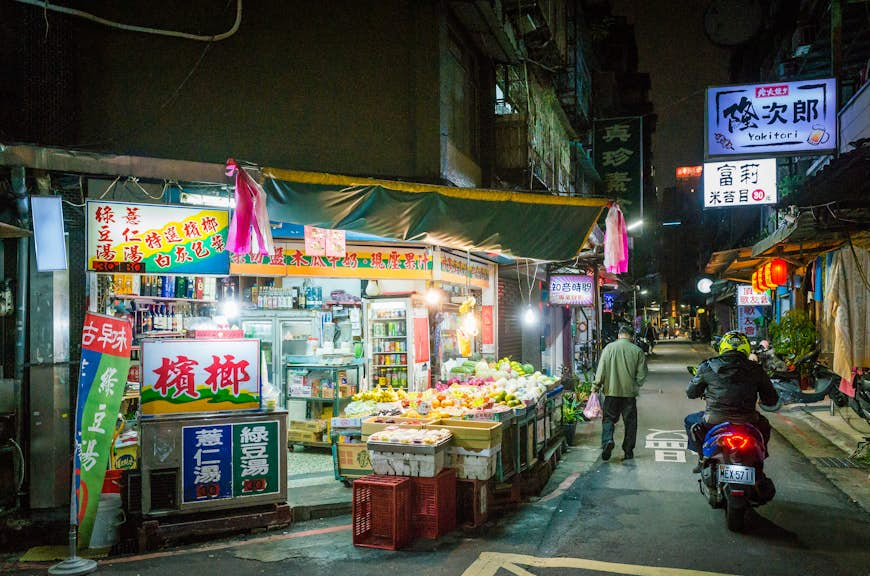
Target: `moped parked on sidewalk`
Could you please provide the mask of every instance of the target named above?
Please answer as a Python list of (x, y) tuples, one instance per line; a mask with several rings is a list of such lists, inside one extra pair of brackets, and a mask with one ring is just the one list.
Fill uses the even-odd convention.
[[(808, 404), (822, 401), (829, 396), (833, 397), (839, 383), (840, 377), (817, 361), (819, 351), (817, 350), (796, 361), (793, 365), (787, 366), (776, 354), (774, 348), (766, 347), (762, 343), (754, 352), (758, 357), (759, 361), (768, 373), (772, 383), (778, 394), (782, 405), (797, 403)], [(801, 388), (801, 374), (804, 374), (805, 381), (809, 384), (808, 388)], [(764, 407), (766, 411), (772, 411)]]
[(837, 386), (831, 393), (832, 400), (839, 406), (844, 406), (848, 405), (858, 416), (862, 418), (870, 424), (870, 370), (863, 369), (856, 372), (851, 382), (853, 395), (849, 395), (843, 392)]

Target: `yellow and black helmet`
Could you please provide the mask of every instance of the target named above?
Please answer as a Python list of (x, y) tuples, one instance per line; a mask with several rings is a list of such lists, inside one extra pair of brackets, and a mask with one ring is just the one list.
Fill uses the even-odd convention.
[(751, 345), (746, 335), (738, 331), (730, 331), (723, 335), (719, 344), (719, 355), (731, 350), (736, 350), (741, 352), (748, 357), (751, 352)]

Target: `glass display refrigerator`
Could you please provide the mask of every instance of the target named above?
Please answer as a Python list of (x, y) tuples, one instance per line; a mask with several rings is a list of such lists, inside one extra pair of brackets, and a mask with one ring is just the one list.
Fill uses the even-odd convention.
[(286, 372), (286, 364), (295, 360), (304, 362), (312, 354), (320, 339), (320, 312), (313, 310), (254, 310), (243, 312), (238, 320), (246, 338), (258, 338), (261, 343), (261, 355), (265, 365), (263, 369), (264, 379), (279, 391), (279, 405), (286, 406), (287, 391)]
[(363, 314), (366, 330), (365, 334), (368, 382), (370, 387), (380, 386), (406, 389), (410, 391), (424, 390), (431, 385), (430, 376), (429, 312), (424, 299), (416, 294), (403, 297), (376, 297), (363, 299)]

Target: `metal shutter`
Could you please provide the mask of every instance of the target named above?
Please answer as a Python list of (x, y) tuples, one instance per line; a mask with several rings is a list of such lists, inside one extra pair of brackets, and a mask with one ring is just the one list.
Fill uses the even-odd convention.
[(498, 284), (498, 357), (510, 357), (518, 361), (522, 361), (522, 352), (523, 346), (522, 327), (520, 323), (520, 314), (522, 303), (518, 281), (514, 279), (499, 277)]

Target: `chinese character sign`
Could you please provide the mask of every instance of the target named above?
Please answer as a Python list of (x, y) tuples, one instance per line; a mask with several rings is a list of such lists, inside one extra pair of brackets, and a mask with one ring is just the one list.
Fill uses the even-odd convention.
[(776, 160), (772, 158), (752, 160), (733, 160), (725, 162), (709, 163), (704, 164), (704, 208), (743, 206), (750, 206), (777, 203)]
[(228, 211), (211, 208), (95, 201), (87, 201), (87, 269), (93, 271), (174, 274), (227, 274), (229, 269), (229, 254), (225, 250), (229, 221)]
[(737, 306), (771, 306), (771, 301), (769, 291), (759, 292), (755, 292), (751, 285), (737, 285)]
[(237, 497), (279, 492), (278, 474), (279, 470), (279, 426), (277, 421), (267, 422), (237, 423), (233, 425), (233, 494)]
[(130, 363), (130, 349), (132, 342), (132, 327), (127, 320), (87, 312), (82, 332), (81, 372), (79, 378), (75, 433), (75, 460), (77, 504), (80, 542), (84, 545), (89, 544), (115, 429), (116, 421), (126, 384)]
[(595, 167), (602, 179), (605, 195), (616, 198), (627, 198), (639, 201), (642, 187), (642, 152), (641, 117), (631, 117), (599, 120), (594, 121), (594, 161)]
[(233, 441), (231, 425), (209, 425), (205, 426), (186, 426), (182, 428), (182, 441), (183, 479), (182, 498), (184, 503), (201, 502), (232, 497), (233, 472), (232, 467), (232, 445)]
[(551, 304), (560, 305), (569, 305), (592, 306), (594, 299), (594, 284), (592, 276), (570, 275), (552, 275), (550, 279), (549, 300)]
[(764, 319), (763, 308), (756, 306), (738, 306), (738, 329), (745, 334), (748, 338), (753, 339), (762, 336), (761, 330), (764, 324)]
[[(391, 279), (422, 279), (431, 280), (433, 276), (433, 255), (429, 248), (344, 246), (344, 253), (333, 255), (314, 255), (307, 252), (304, 242), (276, 242), (275, 254), (268, 256), (234, 255), (230, 257), (230, 274), (270, 274), (286, 276), (317, 276), (339, 278)], [(483, 281), (475, 276), (477, 270), (472, 270), (471, 284)], [(331, 244), (327, 236), (326, 248)], [(342, 250), (341, 246), (336, 245), (335, 250)]]
[(707, 89), (706, 144), (708, 157), (806, 153), (821, 153), (836, 148), (837, 138), (836, 79), (821, 79), (771, 84), (713, 87)]
[(258, 409), (260, 405), (259, 341), (254, 339), (188, 340), (146, 340), (142, 344), (141, 380), (141, 411), (144, 416), (162, 415), (179, 413)]

